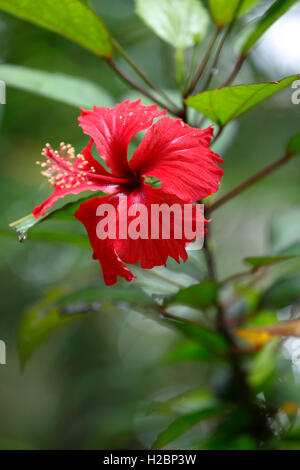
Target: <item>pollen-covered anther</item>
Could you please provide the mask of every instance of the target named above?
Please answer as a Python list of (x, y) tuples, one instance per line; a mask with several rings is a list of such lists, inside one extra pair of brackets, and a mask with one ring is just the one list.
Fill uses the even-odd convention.
[[(87, 181), (87, 170), (83, 170), (89, 163), (84, 156), (80, 154), (75, 158), (75, 149), (69, 144), (61, 142), (58, 150), (53, 150), (48, 143), (42, 151), (42, 155), (47, 159), (43, 162), (38, 161), (37, 164), (39, 164), (43, 170), (41, 174), (48, 178), (49, 182), (52, 186), (56, 186), (62, 189), (68, 189), (79, 186), (82, 183)], [(88, 171), (95, 172), (94, 168)]]

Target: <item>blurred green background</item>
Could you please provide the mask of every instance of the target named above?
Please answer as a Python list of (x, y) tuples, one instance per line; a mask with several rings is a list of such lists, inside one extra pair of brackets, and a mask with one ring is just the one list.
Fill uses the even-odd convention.
[[(209, 364), (187, 363), (164, 366), (161, 361), (170, 346), (178, 342), (178, 335), (154, 318), (126, 308), (109, 308), (107, 313), (89, 315), (56, 332), (35, 354), (22, 371), (17, 354), (16, 331), (23, 311), (57, 286), (81, 286), (88, 282), (103, 284), (98, 264), (91, 259), (91, 250), (69, 244), (39, 242), (30, 240), (20, 244), (15, 236), (0, 238), (0, 283), (1, 287), (0, 338), (7, 344), (7, 365), (0, 365), (0, 448), (71, 449), (148, 448), (157, 434), (170, 420), (169, 416), (149, 414), (151, 402), (166, 399), (196, 387), (222, 380), (221, 372), (212, 371)], [(78, 151), (88, 142), (77, 125), (78, 109), (19, 90), (7, 88), (7, 105), (0, 105), (1, 190), (0, 207), (1, 229), (6, 230), (9, 223), (27, 214), (49, 194), (49, 189), (35, 164), (45, 143), (49, 142), (55, 147), (62, 141), (72, 143)], [(219, 276), (223, 278), (243, 268), (243, 258), (268, 252), (268, 227), (272, 219), (298, 207), (300, 202), (299, 180), (300, 160), (296, 159), (214, 213), (211, 228), (216, 248)], [(290, 88), (242, 116), (225, 135), (218, 148), (224, 160), (225, 173), (220, 194), (229, 189), (251, 174), (282, 155), (288, 139), (299, 131), (300, 106), (292, 105)], [(130, 89), (114, 75), (104, 61), (65, 39), (1, 12), (0, 23), (1, 61), (85, 78), (99, 84), (111, 94), (116, 102), (133, 95)], [(135, 15), (133, 0), (95, 0), (90, 3), (100, 14), (108, 28), (140, 66), (162, 87), (169, 90), (175, 88), (173, 52), (169, 46), (154, 36)], [(243, 68), (236, 82), (245, 83), (275, 80), (300, 71), (300, 9), (297, 3), (265, 36)], [(215, 77), (217, 83), (227, 76), (234, 55), (233, 44), (229, 40)], [(189, 262), (184, 270), (189, 275), (201, 279), (201, 264)], [(204, 424), (199, 427), (199, 440), (208, 432)], [(188, 439), (186, 435), (177, 445), (184, 447)], [(75, 220), (71, 230), (82, 232)], [(234, 42), (240, 32), (238, 27), (233, 36)], [(278, 34), (286, 40), (278, 45)], [(171, 264), (170, 269), (178, 269)]]

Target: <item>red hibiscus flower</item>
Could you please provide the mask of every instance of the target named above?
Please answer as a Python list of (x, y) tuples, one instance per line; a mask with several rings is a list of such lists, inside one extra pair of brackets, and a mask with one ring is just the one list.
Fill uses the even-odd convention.
[[(156, 266), (165, 265), (169, 256), (178, 261), (187, 259), (186, 246), (192, 240), (183, 235), (179, 240), (172, 229), (169, 239), (150, 239), (112, 238), (100, 239), (97, 235), (97, 226), (99, 222), (97, 211), (99, 205), (108, 204), (116, 209), (126, 200), (128, 212), (139, 204), (143, 204), (147, 208), (154, 204), (181, 205), (197, 201), (217, 191), (223, 171), (217, 164), (224, 161), (209, 148), (213, 133), (212, 127), (203, 130), (190, 127), (181, 120), (163, 116), (167, 111), (159, 111), (156, 106), (143, 106), (139, 100), (134, 102), (126, 101), (112, 108), (96, 107), (92, 110), (83, 110), (78, 122), (85, 133), (92, 137), (87, 145), (76, 158), (72, 146), (61, 144), (59, 151), (53, 151), (49, 144), (42, 152), (47, 161), (39, 164), (45, 169), (41, 172), (47, 177), (54, 188), (53, 194), (39, 206), (33, 209), (33, 213), (36, 218), (42, 215), (59, 199), (70, 193), (75, 194), (88, 190), (105, 192), (107, 196), (93, 198), (81, 204), (74, 216), (85, 225), (94, 252), (92, 257), (100, 261), (105, 282), (109, 285), (115, 284), (118, 275), (129, 281), (135, 278), (125, 264), (140, 263), (142, 268), (150, 269)], [(128, 146), (132, 138), (141, 130), (147, 130), (141, 143), (134, 153), (128, 162)], [(106, 163), (109, 172), (91, 155), (94, 142), (98, 153)], [(159, 179), (162, 187), (156, 188), (146, 183), (145, 178), (150, 176)], [(152, 125), (154, 118), (162, 117), (156, 123)]]

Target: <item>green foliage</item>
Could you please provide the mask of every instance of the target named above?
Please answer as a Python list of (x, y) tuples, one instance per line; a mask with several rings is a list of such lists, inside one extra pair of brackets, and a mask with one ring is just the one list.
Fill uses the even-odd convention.
[(136, 286), (128, 287), (112, 287), (108, 290), (105, 286), (102, 286), (98, 285), (90, 285), (79, 288), (74, 291), (69, 292), (62, 296), (57, 301), (57, 307), (70, 313), (73, 311), (79, 311), (85, 306), (85, 311), (92, 303), (101, 301), (112, 302), (115, 306), (119, 302), (131, 305), (133, 307), (144, 306), (144, 307), (154, 305), (153, 301), (149, 296), (145, 296), (144, 292)]
[(256, 354), (252, 361), (251, 365), (251, 369), (248, 376), (249, 382), (253, 388), (257, 388), (261, 387), (274, 374), (276, 367), (276, 355), (280, 341), (278, 338), (273, 338)]
[(262, 0), (242, 0), (242, 2), (241, 6), (239, 10), (239, 14), (243, 14), (244, 13), (249, 9), (251, 8), (256, 4), (260, 2), (262, 2)]
[(209, 0), (209, 4), (210, 8), (214, 21), (219, 28), (231, 22), (237, 14), (242, 14), (250, 8), (256, 3), (262, 0)]
[(245, 326), (260, 327), (267, 326), (273, 324), (277, 322), (277, 317), (276, 312), (269, 310), (263, 310), (258, 313), (252, 318), (244, 324)]
[(245, 259), (245, 263), (249, 264), (255, 269), (265, 266), (269, 266), (289, 260), (290, 260), (297, 257), (297, 256), (290, 255), (292, 256), (283, 256), (277, 255), (279, 256), (268, 256), (250, 257)]
[[(39, 224), (46, 220), (74, 220), (74, 214), (79, 207), (81, 203), (85, 202), (93, 197), (102, 195), (102, 193), (97, 193), (92, 196), (82, 198), (75, 202), (71, 202), (60, 208), (53, 210), (49, 212), (43, 216), (35, 218), (32, 213), (10, 224), (10, 227), (17, 232), (20, 241), (23, 242), (28, 236), (28, 231)], [(47, 239), (48, 242), (52, 235), (54, 240), (63, 237), (62, 233), (57, 233), (57, 237), (54, 232), (50, 233), (46, 235), (44, 233), (36, 235), (36, 239)], [(79, 241), (83, 238), (74, 234), (70, 238), (70, 242), (77, 240)], [(68, 241), (69, 234), (65, 234), (66, 240), (62, 241)], [(30, 231), (30, 239), (35, 237)]]
[(277, 82), (273, 82), (257, 84), (241, 85), (226, 87), (214, 90), (210, 90), (193, 96), (189, 96), (186, 100), (186, 104), (194, 108), (209, 118), (216, 123), (222, 126), (235, 119), (257, 104), (282, 90), (293, 83), (299, 76), (295, 75)]
[(174, 397), (173, 397), (167, 401), (159, 402), (154, 402), (151, 406), (151, 412), (163, 414), (168, 414), (175, 413), (184, 415), (188, 413), (189, 414), (195, 411), (200, 411), (200, 409), (206, 409), (209, 407), (216, 406), (216, 400), (213, 394), (209, 390), (205, 389), (196, 389), (194, 390), (190, 390)]
[(177, 304), (188, 305), (195, 308), (204, 309), (209, 307), (215, 304), (217, 298), (218, 290), (218, 286), (216, 282), (211, 280), (207, 280), (199, 284), (193, 285), (189, 287), (180, 290), (168, 303), (173, 304)]
[(202, 450), (253, 450), (258, 448), (256, 440), (252, 435), (250, 431), (253, 419), (252, 413), (240, 407), (235, 407), (228, 411), (216, 428), (208, 440), (204, 440), (199, 447)]
[(176, 48), (181, 50), (193, 46), (202, 40), (205, 36), (208, 28), (209, 20), (208, 13), (199, 0), (136, 0), (136, 10), (141, 19), (160, 37)]
[(297, 134), (297, 135), (291, 138), (287, 146), (287, 152), (291, 155), (295, 155), (300, 153), (300, 134)]
[(268, 288), (262, 295), (260, 303), (263, 307), (279, 309), (283, 308), (287, 306), (295, 304), (300, 302), (300, 276), (296, 275), (297, 276), (291, 276), (287, 278), (282, 278), (277, 281)]
[(218, 439), (212, 439), (207, 442), (200, 447), (201, 450), (257, 450), (257, 445), (254, 438), (248, 434), (243, 434), (238, 436), (229, 438), (225, 437)]
[[(56, 229), (43, 230), (39, 230), (31, 232), (27, 235), (19, 235), (20, 242), (24, 242), (25, 239), (33, 240), (41, 242), (47, 242), (62, 243), (71, 244), (85, 248), (90, 248), (86, 235), (69, 232), (65, 230), (60, 230)], [(10, 238), (15, 236), (11, 231), (7, 230), (0, 230), (0, 237)]]
[(66, 325), (75, 320), (75, 317), (67, 316), (60, 316), (59, 309), (55, 306), (55, 302), (62, 294), (61, 290), (50, 292), (42, 301), (41, 301), (26, 311), (22, 317), (18, 327), (17, 338), (18, 353), (23, 367), (37, 348), (55, 331), (59, 328)]
[[(31, 214), (11, 224), (12, 230), (0, 229), (4, 287), (18, 293), (8, 306), (17, 313), (43, 290), (48, 291), (52, 278), (39, 275), (47, 270), (48, 258), (61, 257), (59, 266), (68, 263), (68, 249), (72, 259), (64, 274), (54, 273), (62, 282), (21, 315), (17, 336), (18, 355), (23, 367), (36, 353), (36, 359), (22, 377), (22, 394), (26, 374), (31, 373), (26, 397), (37, 396), (42, 373), (37, 352), (57, 330), (74, 324), (74, 334), (68, 343), (64, 336), (63, 352), (56, 341), (58, 380), (46, 380), (46, 393), (41, 388), (43, 418), (47, 403), (52, 399), (45, 421), (51, 417), (60, 437), (67, 435), (74, 414), (80, 424), (59, 442), (60, 449), (74, 442), (87, 448), (131, 448), (152, 445), (151, 436), (157, 435), (153, 448), (254, 449), (271, 446), (275, 448), (299, 448), (299, 428), (293, 431), (292, 424), (297, 421), (298, 391), (292, 368), (280, 356), (281, 338), (299, 337), (299, 280), (300, 230), (298, 209), (288, 212), (275, 208), (266, 255), (247, 257), (248, 271), (235, 276), (234, 267), (246, 254), (239, 246), (240, 234), (235, 236), (232, 221), (246, 207), (238, 206), (232, 218), (225, 216), (215, 248), (213, 238), (205, 247), (208, 257), (192, 251), (186, 264), (143, 270), (138, 266), (131, 267), (139, 280), (110, 287), (101, 285), (97, 263), (77, 263), (90, 244), (83, 228), (73, 217), (81, 203), (103, 193), (93, 193), (64, 205), (62, 200), (46, 215), (36, 220)], [(9, 87), (25, 90), (61, 103), (48, 102), (49, 112), (39, 108), (38, 97), (27, 109), (16, 93), (3, 109), (3, 154), (11, 159), (3, 158), (3, 175), (9, 175), (1, 206), (4, 224), (36, 199), (25, 182), (28, 171), (25, 161), (37, 144), (31, 122), (41, 122), (37, 139), (45, 132), (56, 139), (67, 131), (76, 141), (79, 130), (67, 118), (73, 111), (61, 104), (90, 108), (94, 105), (112, 106), (116, 100), (143, 98), (145, 104), (158, 104), (161, 109), (171, 101), (169, 111), (192, 126), (205, 127), (213, 122), (218, 124), (223, 132), (212, 144), (212, 149), (225, 156), (225, 185), (231, 186), (245, 163), (255, 166), (256, 147), (251, 147), (258, 124), (233, 121), (251, 108), (290, 85), (299, 75), (295, 75), (277, 82), (246, 84), (209, 90), (199, 86), (224, 65), (223, 48), (230, 54), (234, 33), (240, 34), (239, 17), (260, 0), (207, 0), (215, 26), (210, 23), (208, 12), (199, 0), (136, 0), (136, 13), (155, 34), (175, 48), (177, 89), (173, 77), (167, 77), (169, 61), (157, 66), (157, 51), (163, 54), (166, 48), (155, 39), (143, 43), (139, 19), (127, 10), (127, 2), (116, 0), (115, 5), (93, 2), (93, 6), (103, 11), (110, 30), (117, 31), (122, 41), (122, 47), (113, 39), (99, 17), (88, 6), (91, 2), (77, 0), (45, 1), (29, 0), (0, 0), (0, 9), (72, 40), (100, 57), (111, 58), (114, 44), (132, 70), (123, 70), (124, 60), (106, 61), (134, 89), (125, 93), (120, 83), (111, 79), (111, 70), (104, 66), (99, 72), (99, 61), (82, 50), (78, 56), (60, 57), (56, 50), (62, 45), (63, 53), (68, 51), (68, 43), (58, 36), (52, 45), (48, 33), (32, 29), (46, 49), (34, 48), (32, 39), (24, 50), (32, 52), (30, 58), (15, 51), (8, 33), (8, 47), (4, 43), (4, 57), (26, 65), (0, 64), (0, 77)], [(266, 30), (294, 4), (295, 0), (276, 0), (262, 18), (253, 23), (240, 50), (239, 65)], [(269, 158), (280, 141), (280, 133), (290, 132), (295, 120), (284, 126), (280, 120), (280, 132), (274, 132), (277, 115), (283, 115), (284, 107), (270, 116), (262, 107), (261, 130), (271, 135), (262, 149), (262, 158)], [(5, 250), (14, 234), (15, 229), (21, 242), (27, 238), (41, 242), (60, 242), (66, 246), (29, 244), (22, 248), (12, 243), (17, 253), (10, 261)], [(187, 98), (185, 109), (182, 95), (204, 63), (205, 67), (197, 85), (203, 92)], [(151, 405), (146, 406), (150, 433), (132, 426), (147, 400)], [(300, 153), (300, 138), (298, 133), (289, 142), (285, 150), (287, 157)], [(16, 392), (16, 379), (10, 368), (5, 378), (13, 377), (11, 408), (19, 414)], [(22, 440), (1, 439), (0, 448), (23, 448)], [(64, 74), (42, 71), (49, 61), (63, 65)], [(206, 38), (224, 28), (220, 36), (206, 51)], [(249, 229), (256, 233), (261, 218), (249, 219)], [(220, 241), (228, 241), (233, 252), (224, 256)], [(148, 62), (151, 75), (150, 81), (138, 67)], [(261, 416), (266, 429), (260, 429), (255, 415)], [(82, 69), (89, 71), (89, 80), (79, 77)], [(141, 138), (139, 134), (130, 145), (130, 153)], [(279, 364), (291, 375), (287, 382)], [(276, 437), (266, 432), (269, 426), (276, 430)], [(133, 71), (139, 76), (137, 85), (131, 75)], [(56, 437), (44, 441), (50, 448)], [(259, 402), (259, 392), (264, 392), (264, 403)], [(20, 207), (6, 202), (18, 199)], [(230, 22), (238, 22), (232, 34)], [(61, 116), (68, 123), (60, 128)], [(5, 427), (11, 422), (6, 416), (3, 420)], [(28, 428), (28, 424), (21, 423), (18, 429)], [(142, 87), (142, 80), (154, 91)], [(219, 278), (211, 269), (215, 263)], [(3, 312), (7, 312), (5, 291)], [(90, 349), (85, 356), (76, 352)], [(158, 419), (171, 424), (157, 425)], [(27, 94), (20, 93), (26, 105)], [(195, 110), (203, 115), (201, 123)], [(130, 46), (130, 58), (124, 50)], [(6, 432), (15, 436), (15, 428)], [(231, 160), (236, 171), (230, 171)], [(237, 65), (231, 78), (236, 78)]]
[(223, 25), (231, 22), (237, 9), (240, 0), (209, 0), (209, 4), (210, 8), (214, 21), (218, 27), (223, 26)]
[[(119, 302), (136, 306), (141, 305), (147, 305), (147, 301), (141, 291), (137, 288), (112, 288), (109, 292), (106, 288), (98, 286), (87, 286), (78, 289), (72, 292), (68, 289), (59, 288), (50, 292), (41, 300), (24, 312), (18, 327), (17, 340), (19, 357), (22, 365), (24, 366), (40, 346), (57, 330), (64, 326), (77, 321), (85, 315), (89, 313), (107, 313), (112, 309), (116, 310)], [(148, 304), (151, 305), (150, 298)]]
[(214, 406), (216, 407), (211, 407), (202, 409), (193, 413), (188, 414), (179, 417), (169, 425), (167, 429), (160, 433), (153, 445), (153, 449), (163, 449), (170, 443), (179, 437), (184, 433), (193, 427), (201, 421), (209, 419), (218, 416), (224, 412), (223, 408), (219, 406)]
[(50, 99), (53, 99), (72, 106), (79, 107), (91, 108), (95, 105), (102, 106), (113, 106), (113, 100), (106, 91), (99, 86), (82, 78), (70, 76), (63, 74), (46, 72), (21, 66), (6, 64), (0, 64), (0, 78), (5, 81), (7, 86), (38, 94)]
[(296, 424), (289, 429), (285, 432), (280, 440), (274, 443), (278, 450), (300, 450), (300, 431), (299, 424)]
[(0, 439), (0, 449), (3, 450), (37, 450), (29, 444), (24, 442), (18, 441), (11, 439)]
[(205, 327), (183, 319), (179, 318), (172, 317), (165, 320), (165, 321), (183, 333), (189, 338), (198, 343), (204, 348), (211, 352), (214, 352), (217, 356), (224, 357), (227, 351), (227, 344), (223, 337), (218, 333)]
[(258, 23), (254, 25), (249, 34), (243, 42), (240, 47), (241, 55), (245, 57), (253, 46), (261, 37), (283, 14), (287, 12), (290, 7), (295, 4), (299, 0), (276, 0), (267, 11), (263, 16)]
[(194, 341), (190, 340), (186, 340), (181, 342), (172, 348), (165, 356), (162, 361), (163, 364), (168, 364), (177, 363), (183, 361), (210, 361), (217, 362), (223, 359), (217, 356), (209, 349), (199, 342)]
[(109, 57), (112, 55), (112, 44), (109, 33), (101, 20), (86, 4), (79, 0), (61, 0), (57, 1), (47, 0), (14, 0), (13, 2), (9, 0), (0, 0), (0, 9), (12, 14), (22, 19), (26, 20), (64, 36), (86, 48), (92, 52), (100, 56)]

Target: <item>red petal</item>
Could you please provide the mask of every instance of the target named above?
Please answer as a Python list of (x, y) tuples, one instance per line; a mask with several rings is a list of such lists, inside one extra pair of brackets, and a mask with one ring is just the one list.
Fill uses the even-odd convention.
[(117, 276), (120, 276), (124, 278), (128, 281), (135, 279), (135, 277), (122, 262), (115, 250), (115, 240), (105, 239), (107, 240), (101, 240), (97, 237), (96, 228), (100, 218), (96, 216), (97, 208), (102, 204), (111, 204), (115, 207), (118, 207), (119, 198), (118, 194), (112, 196), (96, 197), (80, 205), (79, 209), (74, 214), (76, 218), (82, 222), (86, 229), (92, 246), (94, 251), (93, 256), (94, 259), (98, 259), (100, 262), (103, 274), (104, 280), (107, 285), (111, 285), (117, 283)]
[(58, 199), (70, 194), (77, 194), (87, 190), (96, 191), (103, 191), (107, 193), (117, 192), (120, 187), (118, 184), (111, 181), (111, 176), (100, 163), (92, 157), (91, 150), (93, 143), (92, 138), (89, 143), (75, 159), (73, 147), (61, 144), (59, 151), (54, 152), (48, 144), (43, 151), (43, 155), (47, 158), (46, 162), (39, 162), (44, 170), (42, 174), (48, 178), (54, 190), (53, 194), (40, 205), (33, 209), (33, 215), (37, 218), (43, 215), (50, 208), (55, 204)]
[(167, 117), (161, 119), (148, 130), (142, 142), (131, 159), (130, 164), (133, 171), (148, 176), (153, 176), (161, 180), (163, 190), (175, 194), (180, 198), (187, 201), (197, 201), (212, 194), (218, 190), (223, 171), (216, 162), (222, 163), (223, 161), (218, 155), (209, 149), (213, 131), (211, 127), (203, 130), (192, 128), (185, 124), (180, 120)]
[(167, 113), (164, 111), (159, 111), (156, 105), (150, 106), (145, 106), (141, 104), (141, 99), (134, 102), (126, 101), (116, 105), (114, 108), (100, 107), (95, 106), (93, 110), (82, 110), (82, 114), (79, 118), (79, 124), (85, 133), (91, 136), (95, 142), (99, 155), (105, 160), (107, 165), (115, 176), (128, 176), (132, 175), (132, 171), (128, 165), (127, 156), (128, 145), (130, 141), (139, 131), (144, 130), (150, 127), (154, 119)]
[[(170, 229), (170, 236), (167, 240), (162, 238), (162, 222), (160, 218), (160, 230), (158, 239), (151, 238), (151, 229), (154, 223), (151, 219), (151, 209), (152, 205), (160, 205), (164, 204), (170, 207), (175, 204), (179, 206), (184, 214), (183, 208), (184, 202), (177, 197), (164, 192), (160, 189), (155, 189), (151, 186), (147, 184), (143, 184), (128, 195), (127, 200), (128, 211), (138, 204), (143, 204), (148, 210), (148, 239), (138, 238), (136, 241), (129, 237), (124, 240), (116, 240), (116, 250), (120, 258), (126, 263), (131, 264), (140, 263), (141, 268), (150, 269), (156, 266), (166, 265), (169, 256), (180, 263), (180, 258), (185, 262), (187, 258), (186, 246), (195, 239), (195, 235), (191, 238), (186, 238), (184, 230), (184, 224), (191, 221), (190, 216), (191, 216), (195, 225), (196, 217), (196, 206), (189, 204), (192, 211), (189, 216), (183, 217), (179, 219), (179, 224), (175, 224), (178, 228), (181, 227), (182, 235), (178, 240), (175, 236), (174, 221), (173, 215), (171, 218)], [(202, 214), (197, 219), (198, 223), (203, 222), (203, 227), (206, 222)], [(137, 217), (133, 216), (128, 216), (128, 227), (132, 221)], [(200, 235), (204, 236), (204, 232)]]
[[(151, 239), (151, 210), (152, 204), (165, 204), (169, 207), (177, 203), (182, 209), (184, 202), (173, 195), (165, 193), (159, 189), (155, 189), (146, 184), (142, 184), (131, 192), (117, 194), (100, 198), (95, 198), (82, 204), (74, 216), (85, 225), (94, 253), (93, 257), (100, 261), (106, 284), (114, 284), (117, 280), (118, 275), (129, 281), (135, 278), (122, 262), (132, 264), (140, 262), (142, 268), (150, 269), (156, 266), (165, 265), (169, 256), (179, 262), (181, 257), (185, 262), (187, 258), (186, 245), (194, 240), (195, 236), (187, 238), (182, 229), (183, 236), (179, 239), (175, 238), (174, 224), (172, 224), (173, 218), (171, 220), (170, 239), (163, 239), (160, 228), (158, 239)], [(97, 214), (97, 209), (104, 204), (109, 204), (123, 216), (127, 214), (128, 223), (125, 224), (125, 239), (119, 238), (121, 218), (116, 211), (116, 237), (112, 239), (99, 239), (97, 235), (97, 227), (99, 222), (105, 219)], [(128, 216), (128, 212), (134, 208), (138, 209), (137, 204), (142, 204), (149, 212), (144, 220), (148, 226), (148, 239), (133, 239), (128, 236), (128, 231), (133, 221), (137, 219), (135, 215)], [(193, 204), (190, 216), (195, 221), (196, 206)], [(180, 219), (179, 223), (183, 227), (184, 220)], [(201, 222), (204, 217), (201, 213)], [(110, 220), (114, 223), (112, 216)]]

